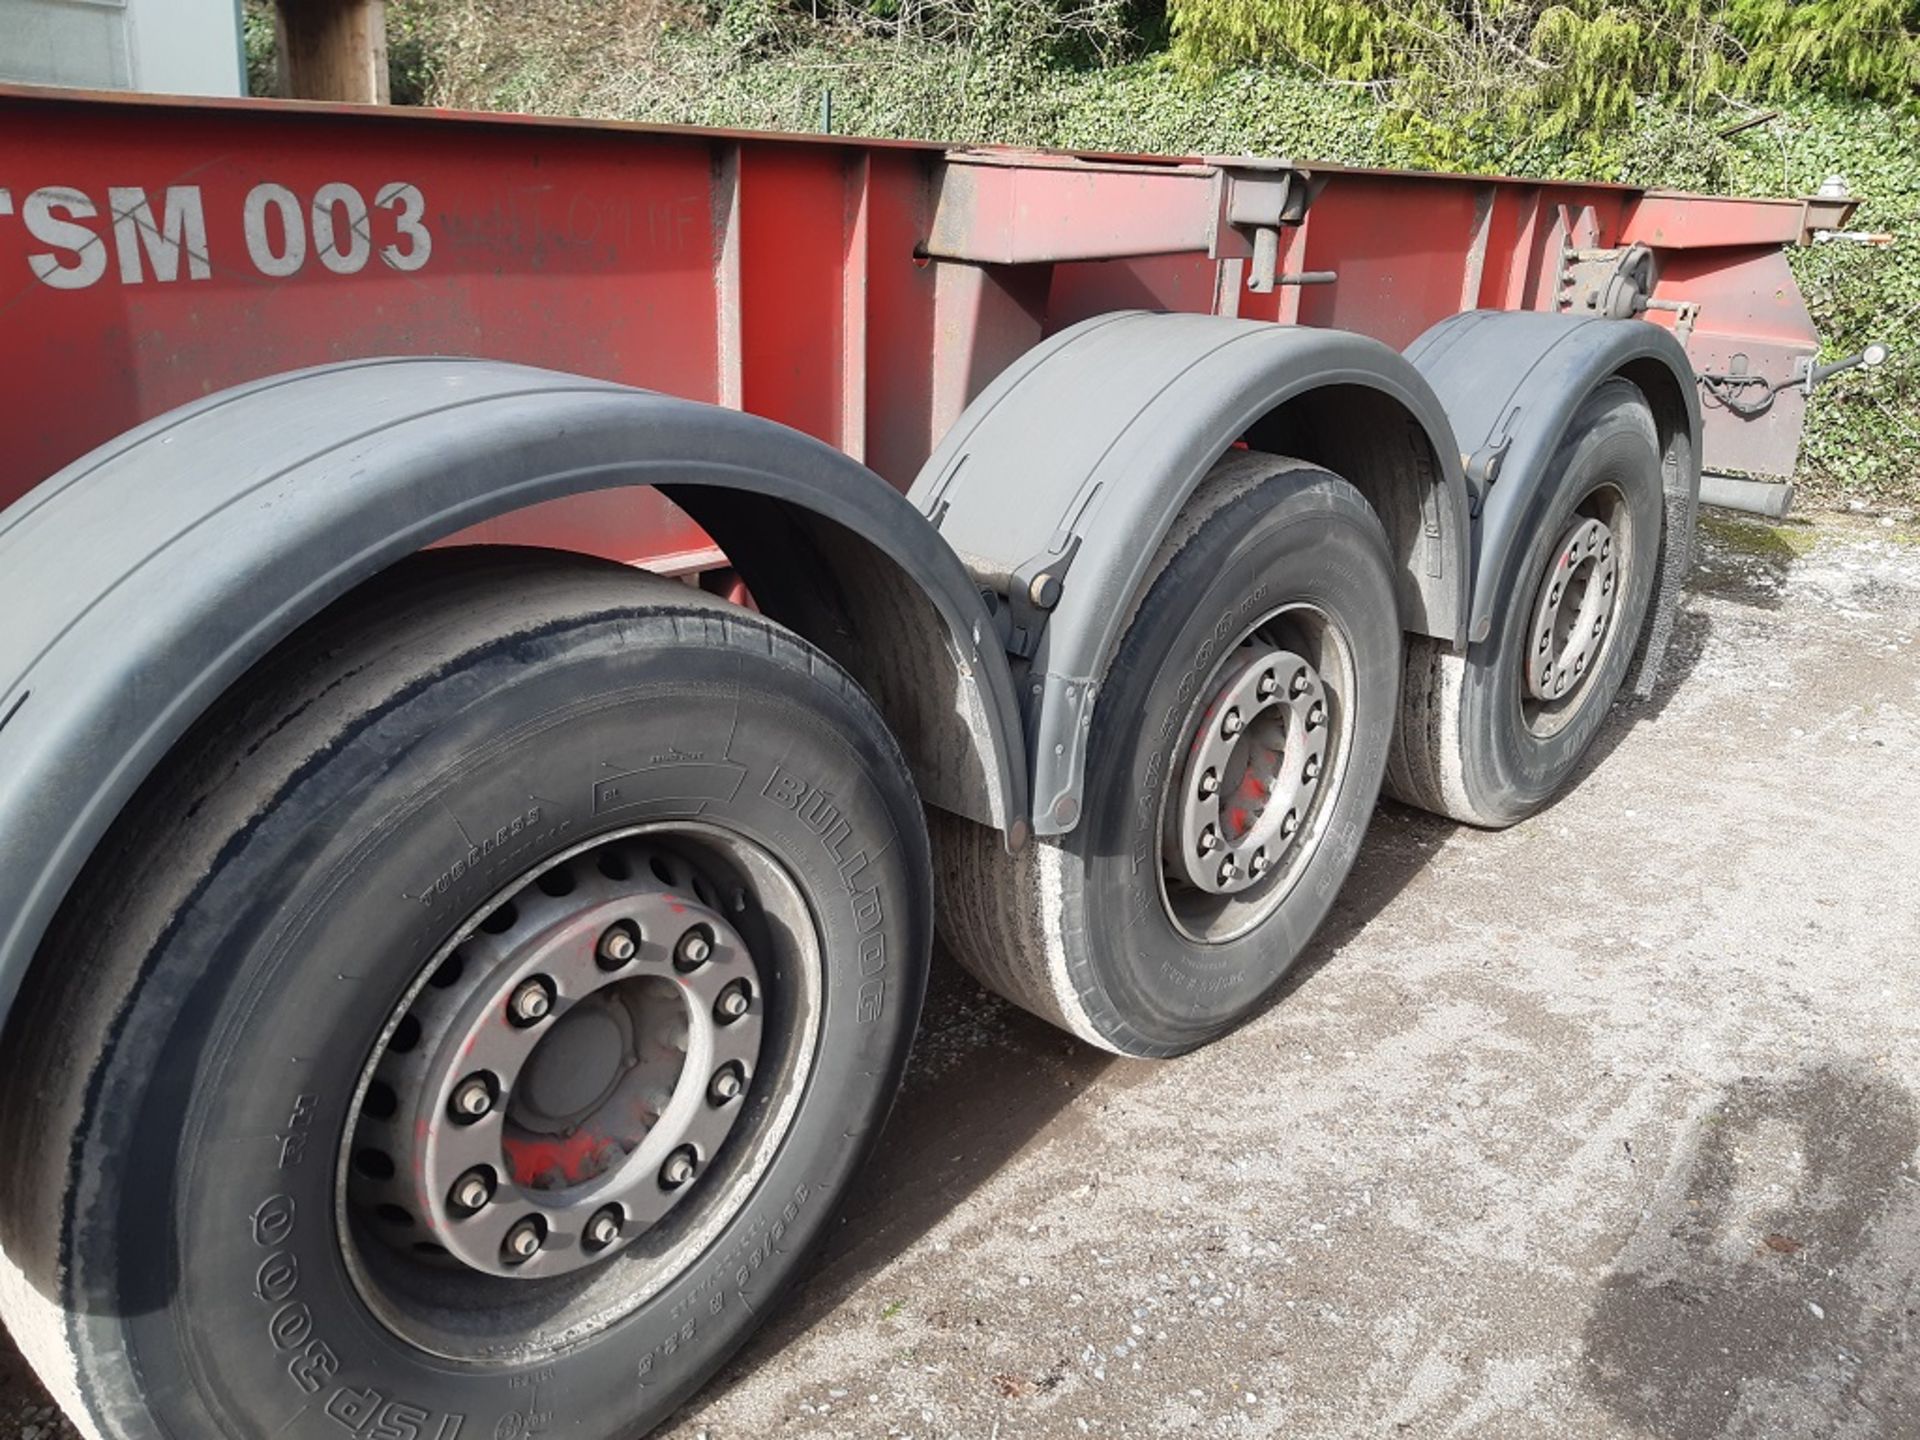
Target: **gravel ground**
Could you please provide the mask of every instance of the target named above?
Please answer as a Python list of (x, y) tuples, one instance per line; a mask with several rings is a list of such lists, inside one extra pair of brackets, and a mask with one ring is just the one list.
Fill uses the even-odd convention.
[[(788, 1308), (665, 1434), (673, 1440), (911, 1436), (929, 1440), (1080, 1436), (1888, 1437), (1920, 1435), (1920, 1105), (1906, 1081), (1920, 1066), (1920, 534), (1855, 520), (1778, 529), (1714, 520), (1662, 692), (1617, 714), (1582, 785), (1534, 821), (1497, 836), (1384, 806), (1335, 916), (1274, 1010), (1202, 1055), (1159, 1066), (1103, 1057), (985, 996), (944, 966), (912, 1076), (885, 1143), (821, 1266)], [(0, 1440), (49, 1440), (69, 1434), (0, 1343)]]

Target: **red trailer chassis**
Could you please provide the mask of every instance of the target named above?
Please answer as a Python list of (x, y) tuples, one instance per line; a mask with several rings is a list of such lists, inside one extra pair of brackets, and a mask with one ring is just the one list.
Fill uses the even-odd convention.
[[(490, 354), (748, 410), (822, 438), (904, 488), (972, 396), (1039, 339), (1097, 313), (1137, 307), (1350, 329), (1402, 348), (1441, 317), (1473, 309), (1556, 311), (1581, 305), (1628, 246), (1649, 246), (1657, 260), (1656, 319), (1681, 325), (1694, 368), (1787, 378), (1819, 342), (1781, 250), (1847, 213), (1844, 200), (1730, 200), (1622, 187), (1220, 160), (1093, 156), (506, 117), (10, 91), (0, 95), (0, 283), (10, 340), (0, 370), (8, 400), (0, 504), (12, 500), (88, 449), (175, 405), (264, 374), (376, 353)], [(627, 500), (577, 503), (537, 523), (546, 540), (681, 567), (711, 560), (705, 540), (662, 508), (643, 518)], [(1786, 477), (1795, 466), (1805, 398), (1790, 386), (1758, 420), (1710, 404), (1704, 416), (1707, 468)]]
[(68, 1412), (91, 1433), (522, 1440), (544, 1430), (619, 1440), (661, 1420), (736, 1348), (796, 1272), (876, 1138), (918, 1021), (938, 892), (949, 947), (986, 984), (1087, 1042), (1133, 1056), (1176, 1056), (1257, 1015), (1331, 909), (1381, 792), (1477, 826), (1516, 824), (1570, 783), (1617, 697), (1658, 673), (1688, 561), (1702, 468), (1790, 474), (1817, 341), (1781, 248), (1844, 218), (1847, 200), (1753, 200), (1257, 161), (1066, 155), (479, 116), (0, 92), (0, 1154), (0, 1312)]

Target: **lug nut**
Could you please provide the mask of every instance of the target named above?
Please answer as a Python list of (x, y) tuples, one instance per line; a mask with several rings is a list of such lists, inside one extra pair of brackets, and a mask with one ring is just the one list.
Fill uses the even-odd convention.
[(587, 1223), (583, 1233), (583, 1239), (586, 1247), (592, 1250), (601, 1250), (612, 1244), (619, 1238), (622, 1226), (622, 1214), (618, 1206), (609, 1205), (594, 1214)]
[(1219, 837), (1214, 827), (1208, 826), (1201, 833), (1198, 843), (1199, 852), (1202, 856), (1209, 854), (1219, 846)]
[(1296, 698), (1306, 692), (1310, 687), (1311, 681), (1307, 670), (1303, 669), (1295, 674), (1290, 685), (1290, 696)]
[(1252, 858), (1249, 870), (1250, 876), (1257, 879), (1269, 868), (1270, 862), (1265, 849), (1261, 848), (1257, 850)]
[(1238, 868), (1233, 858), (1229, 856), (1222, 864), (1218, 873), (1218, 882), (1223, 885), (1230, 883), (1238, 874)]
[(714, 1008), (715, 1018), (724, 1024), (743, 1018), (751, 1009), (751, 996), (744, 982), (735, 982), (727, 987), (716, 1000)]
[(1276, 691), (1278, 687), (1278, 678), (1271, 672), (1266, 672), (1260, 679), (1257, 690), (1258, 698), (1265, 699), (1271, 697)]
[(552, 1012), (553, 998), (549, 985), (543, 978), (535, 977), (524, 982), (513, 991), (508, 1003), (509, 1016), (516, 1025), (524, 1027), (538, 1023)]
[(1205, 798), (1213, 796), (1219, 790), (1219, 779), (1216, 771), (1210, 768), (1202, 774), (1199, 784), (1200, 797)]
[(730, 1064), (717, 1071), (710, 1082), (708, 1093), (710, 1103), (717, 1106), (725, 1104), (735, 1099), (743, 1093), (745, 1086), (744, 1078), (738, 1065)]
[(1303, 779), (1307, 782), (1317, 781), (1322, 769), (1322, 759), (1318, 756), (1309, 756), (1303, 769)]
[(453, 1209), (470, 1214), (479, 1211), (491, 1201), (494, 1191), (494, 1180), (490, 1171), (481, 1166), (465, 1173), (455, 1182), (449, 1197)]
[(1316, 701), (1310, 709), (1305, 721), (1306, 729), (1311, 730), (1316, 729), (1326, 721), (1326, 710), (1323, 702)]
[(1222, 724), (1222, 731), (1224, 736), (1231, 737), (1240, 733), (1244, 727), (1244, 722), (1237, 707), (1228, 710)]
[(676, 967), (685, 970), (693, 970), (706, 963), (712, 954), (712, 944), (700, 930), (694, 929), (683, 936), (676, 950)]
[(1290, 837), (1298, 828), (1298, 819), (1297, 812), (1289, 810), (1283, 819), (1281, 827), (1281, 833), (1283, 837)]
[(456, 1120), (468, 1122), (479, 1119), (489, 1113), (494, 1103), (494, 1088), (487, 1076), (476, 1074), (463, 1081), (454, 1091), (449, 1102), (451, 1111)]
[(697, 1157), (691, 1147), (683, 1147), (669, 1156), (660, 1173), (661, 1184), (670, 1189), (677, 1188), (693, 1180), (697, 1168)]
[(503, 1259), (510, 1264), (523, 1263), (539, 1253), (543, 1246), (545, 1235), (545, 1225), (538, 1217), (528, 1217), (516, 1223), (507, 1233), (502, 1244)]
[(597, 949), (597, 956), (603, 968), (617, 968), (631, 962), (639, 951), (638, 942), (631, 928), (625, 924), (618, 924), (608, 929), (602, 936)]

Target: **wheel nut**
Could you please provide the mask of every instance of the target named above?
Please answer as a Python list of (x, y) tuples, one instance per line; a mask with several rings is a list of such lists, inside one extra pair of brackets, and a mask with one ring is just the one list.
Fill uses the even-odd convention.
[(1244, 722), (1237, 707), (1228, 710), (1222, 725), (1223, 734), (1227, 737), (1232, 737), (1241, 732), (1244, 727)]
[(1307, 729), (1312, 730), (1317, 728), (1325, 722), (1326, 712), (1324, 703), (1316, 701), (1310, 709), (1305, 722)]
[(663, 1166), (660, 1175), (662, 1184), (669, 1189), (680, 1187), (693, 1179), (697, 1168), (697, 1159), (694, 1151), (689, 1147), (683, 1147), (671, 1154)]
[(694, 929), (683, 936), (676, 950), (676, 966), (683, 970), (693, 970), (706, 963), (712, 954), (712, 944), (700, 930)]
[(1281, 827), (1281, 833), (1283, 837), (1290, 837), (1298, 828), (1298, 817), (1296, 811), (1288, 811), (1283, 819)]
[(716, 1000), (714, 1010), (716, 1019), (724, 1024), (733, 1022), (745, 1016), (751, 1008), (751, 996), (744, 982), (735, 982), (727, 987)]
[(552, 1012), (553, 998), (548, 983), (539, 977), (524, 981), (511, 995), (508, 1006), (510, 1017), (515, 1024), (523, 1027), (537, 1024)]
[(486, 1076), (476, 1074), (463, 1081), (455, 1090), (450, 1100), (450, 1108), (456, 1120), (467, 1121), (476, 1120), (488, 1114), (494, 1104), (494, 1088)]
[(597, 1212), (589, 1219), (583, 1233), (583, 1237), (586, 1247), (592, 1250), (601, 1250), (612, 1244), (619, 1238), (622, 1226), (622, 1215), (619, 1207), (610, 1205)]
[(717, 1071), (710, 1082), (708, 1094), (710, 1102), (716, 1106), (726, 1104), (741, 1095), (745, 1087), (744, 1076), (737, 1065), (730, 1064)]
[(1271, 697), (1278, 688), (1278, 679), (1273, 673), (1269, 672), (1262, 675), (1258, 685), (1257, 693), (1259, 698), (1264, 699)]
[(1218, 873), (1218, 880), (1220, 884), (1224, 885), (1229, 883), (1238, 876), (1238, 868), (1233, 858), (1229, 856), (1222, 864)]
[(1265, 849), (1261, 848), (1256, 851), (1250, 863), (1249, 873), (1254, 878), (1258, 878), (1269, 868), (1270, 862)]
[(523, 1263), (539, 1253), (544, 1243), (545, 1225), (538, 1217), (528, 1217), (518, 1222), (507, 1232), (502, 1245), (503, 1259), (510, 1264)]
[(1219, 780), (1216, 771), (1211, 768), (1203, 773), (1199, 783), (1199, 792), (1202, 798), (1213, 796), (1219, 790)]
[(1295, 698), (1305, 693), (1310, 687), (1311, 681), (1307, 670), (1303, 669), (1295, 674), (1290, 685), (1290, 695)]
[(604, 968), (616, 968), (631, 962), (638, 952), (638, 943), (630, 927), (623, 923), (609, 928), (602, 936), (597, 949), (598, 958)]
[(1198, 843), (1199, 852), (1202, 856), (1209, 854), (1219, 846), (1219, 837), (1214, 827), (1208, 826), (1201, 833)]
[(494, 1181), (491, 1173), (483, 1167), (468, 1171), (455, 1182), (449, 1197), (453, 1209), (470, 1214), (479, 1211), (491, 1201), (494, 1189)]
[(1322, 771), (1322, 762), (1321, 757), (1317, 756), (1309, 756), (1303, 769), (1303, 779), (1308, 782), (1316, 781)]

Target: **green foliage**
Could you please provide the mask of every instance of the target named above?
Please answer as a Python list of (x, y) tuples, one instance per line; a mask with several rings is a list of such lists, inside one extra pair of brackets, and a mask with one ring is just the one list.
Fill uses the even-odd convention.
[(1897, 102), (1911, 101), (1920, 85), (1920, 4), (1915, 0), (1729, 0), (1725, 24), (1747, 52), (1740, 83), (1748, 92), (1778, 98), (1804, 87), (1818, 88), (1834, 95), (1868, 97)]
[(391, 103), (402, 105), (426, 104), (435, 82), (435, 67), (438, 59), (435, 46), (436, 32), (430, 12), (424, 12), (418, 7), (401, 3), (388, 6), (387, 30), (389, 90)]
[(1551, 140), (1586, 127), (1618, 127), (1631, 121), (1641, 98), (1658, 97), (1696, 106), (1720, 94), (1780, 97), (1808, 91), (1909, 103), (1920, 80), (1920, 0), (1171, 0), (1176, 55), (1203, 74), (1246, 63), (1295, 65), (1334, 81), (1368, 86), (1430, 151), (1460, 148), (1490, 127)]
[(248, 95), (258, 97), (270, 97), (278, 94), (279, 84), (277, 74), (277, 45), (271, 0), (244, 0), (242, 11), (242, 44)]

